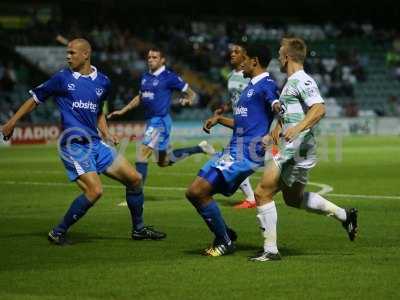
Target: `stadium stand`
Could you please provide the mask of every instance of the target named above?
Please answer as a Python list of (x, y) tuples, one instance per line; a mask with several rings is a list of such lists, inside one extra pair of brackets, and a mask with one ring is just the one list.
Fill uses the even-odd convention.
[[(400, 78), (400, 43), (395, 31), (375, 28), (370, 23), (360, 24), (351, 22), (340, 24), (327, 23), (323, 25), (303, 24), (284, 26), (230, 19), (223, 22), (208, 19), (200, 20), (176, 21), (172, 18), (170, 22), (139, 29), (133, 25), (113, 22), (102, 25), (86, 25), (78, 20), (63, 19), (56, 22), (51, 19), (44, 23), (38, 21), (23, 29), (8, 31), (3, 29), (1, 33), (7, 46), (12, 48), (16, 56), (25, 58), (41, 72), (49, 74), (61, 67), (63, 50), (56, 38), (59, 33), (68, 38), (79, 36), (87, 37), (92, 43), (94, 50), (94, 62), (106, 73), (110, 75), (114, 87), (110, 102), (110, 109), (120, 108), (136, 94), (140, 74), (146, 69), (145, 53), (150, 45), (160, 46), (167, 52), (169, 64), (183, 75), (199, 95), (195, 109), (190, 110), (174, 105), (173, 110), (176, 119), (203, 119), (226, 97), (225, 80), (229, 72), (228, 55), (229, 46), (232, 42), (250, 40), (269, 44), (274, 54), (277, 52), (279, 39), (286, 35), (299, 35), (306, 39), (309, 45), (309, 56), (306, 67), (307, 71), (316, 79), (329, 107), (328, 114), (333, 117), (342, 116), (399, 116)], [(18, 75), (13, 92), (7, 91), (8, 102), (19, 103), (22, 93), (28, 83)], [(32, 122), (41, 122), (58, 117), (50, 112), (53, 108), (50, 103), (48, 108), (32, 115)], [(273, 59), (269, 67), (270, 72), (281, 86), (285, 79), (280, 72), (277, 60)], [(6, 74), (13, 74), (9, 64), (2, 62), (0, 66), (0, 78), (5, 81), (9, 80)], [(126, 115), (130, 119), (140, 119), (140, 111)], [(1, 92), (3, 96), (6, 88), (7, 84), (1, 83)], [(2, 107), (7, 106), (2, 112), (7, 111), (10, 105), (2, 103)], [(16, 66), (22, 65), (15, 61)]]

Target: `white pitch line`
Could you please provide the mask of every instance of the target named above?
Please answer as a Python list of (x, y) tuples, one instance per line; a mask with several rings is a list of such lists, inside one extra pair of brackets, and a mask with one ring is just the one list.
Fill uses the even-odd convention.
[[(71, 183), (51, 182), (44, 183), (44, 182), (22, 181), (23, 182), (15, 181), (0, 181), (0, 186), (1, 184), (12, 185), (23, 185), (46, 186), (72, 186)], [(174, 191), (184, 191), (188, 188), (186, 187), (176, 187), (154, 186), (145, 186), (145, 189), (157, 190)], [(316, 193), (318, 193), (322, 195), (326, 194), (333, 190), (333, 188), (328, 185), (320, 183), (313, 182), (309, 182), (309, 185), (312, 185), (317, 186), (322, 188), (321, 190)], [(109, 188), (113, 188), (118, 189), (124, 187), (121, 185), (117, 185), (103, 184), (104, 187)]]
[[(67, 186), (74, 186), (70, 183), (50, 182), (45, 183), (43, 182), (39, 182), (25, 181), (21, 182), (15, 181), (0, 181), (0, 186), (1, 184), (10, 185), (25, 185), (46, 186), (56, 186), (60, 187)], [(181, 187), (171, 187), (151, 186), (147, 186), (144, 188), (148, 189), (159, 190), (185, 191), (186, 189), (187, 188)], [(117, 185), (103, 184), (104, 187), (108, 188), (121, 189), (125, 187), (122, 185)]]
[(348, 194), (339, 194), (331, 193), (326, 196), (338, 197), (347, 198), (356, 198), (375, 199), (400, 199), (400, 196), (394, 196), (376, 195), (366, 195)]
[(333, 191), (333, 187), (330, 186), (326, 184), (314, 182), (308, 182), (308, 185), (316, 186), (321, 188), (321, 190), (317, 192), (317, 193), (321, 195), (325, 195)]
[[(172, 176), (176, 177), (189, 176), (194, 178), (198, 174), (195, 172), (151, 172), (150, 175), (161, 176)], [(7, 170), (7, 174), (13, 172), (23, 174), (65, 174), (65, 171), (53, 170), (39, 171), (41, 170), (32, 170), (26, 171)], [(308, 185), (320, 187), (322, 189), (316, 193), (324, 195), (334, 190), (332, 187), (326, 184), (314, 182), (308, 182)], [(145, 186), (152, 189), (160, 189), (170, 190), (175, 189), (179, 190), (180, 188), (156, 187), (158, 186)], [(261, 177), (258, 172), (251, 176), (252, 179), (260, 179)], [(183, 191), (187, 188), (181, 188)], [(109, 185), (103, 185), (106, 186), (111, 186)]]
[[(376, 195), (371, 195), (349, 194), (343, 194), (329, 193), (329, 189), (333, 189), (329, 185), (313, 182), (309, 182), (309, 185), (317, 186), (322, 188), (318, 193), (327, 195), (328, 196), (346, 198), (352, 198), (375, 199), (389, 199), (400, 200), (400, 196)], [(68, 187), (68, 186), (72, 187), (73, 185), (71, 183), (53, 182), (46, 182), (48, 183), (41, 182), (25, 181), (21, 182), (17, 181), (0, 181), (0, 185), (18, 185), (41, 186)], [(145, 189), (153, 190), (170, 191), (185, 191), (187, 187), (173, 187), (151, 186), (146, 186)], [(107, 188), (118, 189), (123, 189), (123, 185), (116, 185), (104, 184), (103, 186)]]

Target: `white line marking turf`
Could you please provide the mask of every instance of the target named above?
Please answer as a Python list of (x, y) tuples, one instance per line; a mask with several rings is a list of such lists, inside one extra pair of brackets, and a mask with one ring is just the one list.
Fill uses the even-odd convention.
[[(332, 187), (326, 184), (314, 182), (310, 182), (307, 184), (315, 186), (322, 188), (318, 192), (319, 194), (324, 195), (331, 197), (349, 198), (370, 199), (387, 199), (400, 200), (400, 196), (378, 195), (369, 195), (349, 194), (345, 194), (329, 193), (334, 190)], [(40, 186), (44, 186), (63, 187), (74, 186), (70, 183), (54, 182), (47, 182), (21, 181), (0, 181), (0, 185), (21, 185)], [(173, 191), (185, 191), (187, 187), (176, 187), (154, 186), (147, 186), (144, 188), (150, 190)], [(116, 189), (123, 189), (123, 185), (116, 185), (104, 184), (103, 186), (107, 188)], [(127, 203), (123, 202), (117, 205), (121, 206), (125, 206)], [(189, 173), (178, 173), (182, 176)]]

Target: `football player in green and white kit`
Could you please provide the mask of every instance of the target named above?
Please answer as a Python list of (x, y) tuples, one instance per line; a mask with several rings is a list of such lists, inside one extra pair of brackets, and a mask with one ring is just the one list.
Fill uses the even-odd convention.
[[(357, 212), (356, 208), (346, 209), (339, 207), (316, 193), (304, 191), (308, 178), (308, 172), (316, 163), (316, 145), (313, 128), (325, 115), (325, 105), (315, 81), (303, 70), (303, 66), (307, 51), (304, 41), (299, 38), (284, 38), (281, 42), (281, 46), (279, 50), (279, 59), (281, 67), (281, 71), (287, 73), (288, 79), (280, 95), (281, 117), (277, 125), (270, 133), (270, 138), (275, 143), (281, 142), (281, 152), (267, 164), (262, 178), (256, 189), (255, 193), (257, 204), (257, 215), (264, 238), (264, 251), (249, 259), (255, 261), (264, 261), (277, 260), (281, 259), (277, 246), (277, 233), (276, 229), (277, 215), (273, 196), (281, 190), (285, 204), (317, 214), (332, 216), (343, 225), (351, 241), (355, 239), (357, 231)], [(271, 141), (266, 138), (263, 142), (267, 144)]]

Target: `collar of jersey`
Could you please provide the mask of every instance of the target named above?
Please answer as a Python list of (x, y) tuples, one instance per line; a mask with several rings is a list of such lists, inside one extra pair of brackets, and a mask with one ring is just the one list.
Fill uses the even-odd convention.
[(166, 68), (165, 66), (161, 66), (160, 68), (153, 72), (148, 72), (151, 74), (155, 76), (157, 76), (161, 74)]
[(288, 76), (288, 80), (294, 77), (299, 73), (304, 72), (304, 69), (301, 69), (299, 70), (294, 73), (289, 77)]
[(269, 74), (268, 72), (264, 72), (260, 74), (255, 77), (254, 76), (251, 80), (251, 83), (254, 85), (262, 79), (270, 75)]
[(236, 71), (234, 68), (232, 71), (233, 76), (234, 75), (243, 75), (243, 70)]
[(86, 78), (90, 77), (93, 81), (94, 80), (97, 78), (97, 68), (91, 65), (91, 67), (93, 71), (88, 75), (84, 75), (78, 72), (75, 72), (71, 70), (72, 72), (72, 74), (75, 79), (79, 79), (80, 76), (81, 78), (81, 76)]

